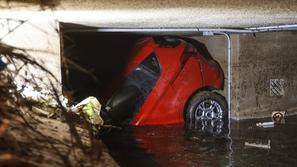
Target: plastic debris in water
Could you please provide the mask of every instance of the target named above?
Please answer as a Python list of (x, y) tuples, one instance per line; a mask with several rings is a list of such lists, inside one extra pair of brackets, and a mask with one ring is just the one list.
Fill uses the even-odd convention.
[(256, 126), (266, 128), (270, 128), (274, 127), (275, 123), (276, 122), (259, 122), (261, 123), (256, 123)]
[(269, 139), (266, 145), (266, 143), (264, 144), (265, 143), (260, 143), (252, 142), (254, 143), (250, 142), (245, 142), (244, 145), (248, 147), (253, 147), (265, 149), (271, 149), (271, 142)]
[(71, 107), (71, 111), (78, 114), (83, 116), (88, 122), (94, 125), (102, 125), (104, 124), (103, 120), (100, 115), (101, 105), (97, 99), (96, 97), (90, 96), (82, 101), (76, 105)]

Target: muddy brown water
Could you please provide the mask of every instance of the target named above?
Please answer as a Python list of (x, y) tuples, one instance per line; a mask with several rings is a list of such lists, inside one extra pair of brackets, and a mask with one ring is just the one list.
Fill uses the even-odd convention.
[[(285, 124), (277, 125), (271, 128), (260, 128), (255, 125), (259, 122), (272, 121), (268, 119), (247, 120), (238, 122), (232, 122), (230, 134), (220, 138), (203, 138), (200, 134), (190, 135), (187, 133), (182, 125), (166, 126), (158, 126), (138, 127), (126, 128), (120, 131), (113, 131), (103, 136), (102, 139), (109, 149), (111, 154), (120, 166), (129, 167), (135, 166), (142, 167), (152, 167), (156, 166), (165, 167), (223, 167), (227, 166), (244, 167), (263, 167), (267, 166), (271, 167), (286, 166), (290, 167), (297, 166), (297, 117), (291, 117), (286, 119)], [(246, 146), (250, 144), (254, 146)]]

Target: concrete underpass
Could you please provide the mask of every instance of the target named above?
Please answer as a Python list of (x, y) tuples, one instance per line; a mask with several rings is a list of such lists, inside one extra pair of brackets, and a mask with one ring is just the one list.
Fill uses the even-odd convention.
[[(134, 127), (102, 137), (103, 142), (108, 146), (112, 156), (120, 166), (207, 166), (211, 167), (220, 166), (296, 166), (296, 154), (293, 149), (297, 146), (295, 131), (296, 126), (297, 102), (297, 35), (297, 1), (284, 0), (280, 1), (275, 0), (219, 1), (198, 0), (194, 1), (156, 1), (152, 0), (142, 1), (121, 1), (63, 0), (52, 0), (47, 2), (34, 0), (26, 1), (9, 0), (0, 2), (0, 42), (8, 45), (26, 50), (30, 56), (40, 63), (54, 75), (49, 76), (43, 72), (30, 67), (28, 71), (21, 71), (15, 80), (19, 82), (30, 80), (34, 76), (39, 78), (40, 86), (46, 89), (53, 83), (59, 92), (69, 98), (71, 104), (75, 104), (89, 96), (96, 96), (102, 104), (106, 103), (107, 92), (112, 81), (116, 80), (129, 60), (129, 54), (133, 48), (135, 41), (144, 37), (157, 36), (180, 36), (192, 38), (204, 44), (213, 58), (217, 61), (223, 70), (225, 78), (224, 90), (218, 91), (229, 101), (231, 118), (228, 137), (223, 139), (214, 139), (196, 140), (195, 135), (188, 138), (182, 126), (173, 125), (146, 127)], [(272, 113), (277, 111), (285, 112), (286, 123), (268, 128), (256, 126), (257, 123), (270, 122)], [(79, 68), (68, 68), (73, 65)], [(229, 34), (230, 40), (226, 38)]]

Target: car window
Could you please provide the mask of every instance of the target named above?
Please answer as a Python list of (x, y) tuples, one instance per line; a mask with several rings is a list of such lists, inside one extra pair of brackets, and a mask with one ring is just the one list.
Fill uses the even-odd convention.
[(144, 61), (140, 64), (144, 66), (156, 75), (158, 76), (160, 74), (161, 70), (160, 66), (159, 61), (155, 53), (154, 52), (152, 53), (144, 60), (142, 60)]
[(159, 61), (156, 54), (155, 53), (151, 53), (147, 58), (142, 61), (128, 77), (124, 84), (127, 86), (132, 85), (137, 87), (138, 88), (140, 92), (140, 96), (138, 98), (136, 103), (135, 104), (135, 109), (134, 113), (136, 113), (145, 101), (148, 96), (152, 90), (156, 83), (160, 77), (161, 68), (160, 67)]

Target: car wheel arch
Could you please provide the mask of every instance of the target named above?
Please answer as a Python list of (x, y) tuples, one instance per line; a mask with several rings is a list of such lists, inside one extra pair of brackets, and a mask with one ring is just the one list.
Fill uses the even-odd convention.
[(206, 91), (215, 92), (219, 90), (220, 89), (218, 89), (214, 87), (209, 86), (205, 86), (203, 87), (202, 87), (193, 92), (187, 99), (185, 105), (183, 107), (183, 112), (182, 110), (183, 116), (183, 120), (185, 121), (186, 114), (186, 110), (188, 106), (190, 101), (192, 98), (192, 97), (201, 92)]

